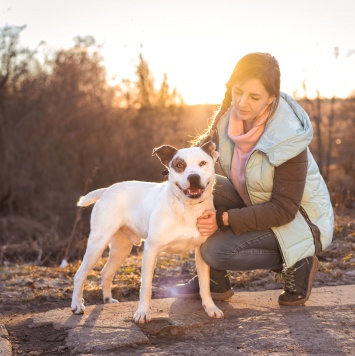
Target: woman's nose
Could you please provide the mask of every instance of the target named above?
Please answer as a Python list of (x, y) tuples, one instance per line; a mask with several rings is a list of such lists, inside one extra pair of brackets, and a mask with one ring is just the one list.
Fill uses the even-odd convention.
[(240, 96), (238, 105), (241, 107), (245, 106), (247, 103), (247, 97), (245, 95), (241, 95), (243, 96)]

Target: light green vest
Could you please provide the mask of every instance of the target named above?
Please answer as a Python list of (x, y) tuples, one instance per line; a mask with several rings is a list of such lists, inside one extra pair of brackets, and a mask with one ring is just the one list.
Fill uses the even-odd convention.
[[(262, 135), (251, 154), (246, 164), (245, 179), (249, 196), (253, 205), (260, 204), (270, 201), (273, 187), (274, 168), (296, 156), (307, 148), (308, 152), (308, 169), (304, 193), (301, 204), (314, 224), (320, 228), (322, 248), (328, 247), (332, 240), (334, 224), (333, 210), (327, 188), (314, 159), (308, 148), (313, 136), (313, 130), (308, 115), (298, 103), (288, 95), (281, 93), (280, 101), (275, 113), (268, 122)], [(280, 246), (284, 261), (287, 267), (293, 266), (299, 260), (314, 255), (315, 251), (314, 239), (311, 230), (299, 211), (293, 221), (281, 227), (272, 227)], [(221, 118), (217, 126), (219, 141), (220, 165), (228, 178), (234, 148), (234, 144), (227, 135), (230, 108)]]

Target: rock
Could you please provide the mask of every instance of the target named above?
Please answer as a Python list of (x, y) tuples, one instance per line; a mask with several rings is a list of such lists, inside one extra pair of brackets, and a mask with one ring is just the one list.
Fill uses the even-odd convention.
[(4, 325), (0, 324), (0, 355), (3, 356), (12, 356), (12, 349), (11, 344), (9, 340), (9, 336), (7, 330)]
[(355, 270), (351, 270), (346, 272), (345, 273), (346, 276), (355, 277)]

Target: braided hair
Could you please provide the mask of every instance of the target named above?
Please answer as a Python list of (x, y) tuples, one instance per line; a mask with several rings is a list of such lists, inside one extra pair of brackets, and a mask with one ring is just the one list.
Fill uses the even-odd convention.
[(210, 140), (220, 119), (231, 106), (232, 98), (232, 88), (235, 83), (244, 81), (250, 79), (258, 79), (265, 88), (269, 95), (276, 96), (271, 107), (270, 117), (274, 114), (278, 105), (280, 96), (280, 79), (281, 77), (279, 65), (276, 59), (268, 53), (263, 53), (257, 52), (248, 54), (240, 59), (234, 69), (226, 85), (226, 91), (222, 103), (212, 118), (211, 122), (205, 132), (201, 135), (195, 138), (192, 142), (193, 145), (199, 146)]

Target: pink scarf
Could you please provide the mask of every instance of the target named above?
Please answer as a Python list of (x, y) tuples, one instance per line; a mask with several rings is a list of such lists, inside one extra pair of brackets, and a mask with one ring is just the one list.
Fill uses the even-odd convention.
[(246, 163), (253, 149), (263, 133), (269, 116), (269, 110), (270, 106), (269, 105), (257, 116), (252, 128), (248, 132), (244, 133), (243, 120), (239, 119), (238, 118), (234, 108), (233, 107), (230, 113), (228, 132), (228, 135), (235, 144), (231, 165), (230, 177), (233, 184), (239, 194), (242, 198), (246, 206), (252, 206), (247, 191), (245, 181), (245, 169)]

